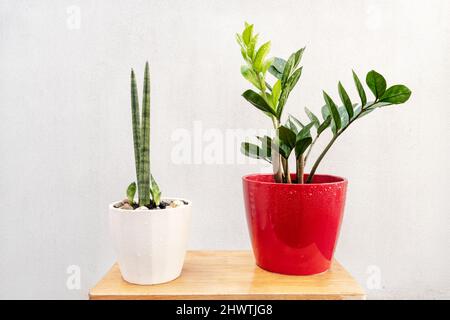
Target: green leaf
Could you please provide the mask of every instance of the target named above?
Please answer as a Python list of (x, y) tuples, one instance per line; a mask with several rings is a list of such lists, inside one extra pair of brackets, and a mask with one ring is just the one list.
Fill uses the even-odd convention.
[[(302, 69), (303, 68), (298, 68), (292, 75), (288, 80), (288, 81), (283, 88), (283, 80), (281, 80), (282, 91), (280, 97), (278, 106), (277, 111), (277, 118), (279, 119), (281, 118), (284, 107), (287, 100), (291, 91), (298, 81), (301, 75)], [(286, 68), (285, 71), (286, 73)]]
[(298, 127), (300, 128), (300, 129), (304, 127), (303, 123), (298, 119), (292, 115), (289, 115), (288, 118), (289, 119)]
[(242, 37), (244, 44), (248, 46), (252, 38), (253, 29), (253, 25), (248, 25), (244, 30), (242, 36)]
[(345, 108), (350, 119), (352, 119), (354, 114), (353, 106), (351, 101), (346, 91), (342, 85), (340, 81), (338, 84), (338, 89), (341, 101), (345, 107)]
[(329, 109), (327, 105), (323, 105), (321, 109), (322, 116), (325, 120), (329, 117), (331, 121), (330, 123), (331, 127), (331, 130), (334, 135), (337, 133), (336, 127), (334, 123), (333, 119), (330, 113)]
[(258, 34), (256, 34), (250, 41), (248, 45), (247, 46), (247, 54), (250, 60), (253, 61), (255, 54), (255, 49), (257, 42), (258, 38)]
[(341, 128), (343, 128), (347, 126), (350, 120), (348, 113), (345, 107), (343, 106), (339, 106), (338, 109), (341, 121)]
[(403, 85), (394, 85), (387, 89), (380, 99), (380, 102), (387, 102), (393, 104), (401, 104), (405, 102), (410, 98), (411, 94), (411, 93), (410, 89)]
[(372, 70), (367, 74), (366, 79), (366, 83), (374, 95), (377, 100), (379, 98), (383, 95), (386, 90), (386, 81), (384, 77), (380, 74), (373, 70)]
[(286, 65), (286, 61), (284, 59), (277, 57), (275, 57), (273, 62), (272, 65), (279, 73), (283, 73), (284, 69)]
[(288, 88), (284, 88), (286, 89), (283, 89), (280, 96), (279, 101), (277, 108), (277, 112), (276, 110), (277, 116), (276, 114), (277, 119), (281, 119), (282, 114), (284, 107), (289, 95), (289, 91)]
[(329, 114), (324, 121), (319, 127), (317, 130), (317, 135), (320, 135), (324, 130), (330, 126), (331, 122), (331, 117)]
[(320, 124), (320, 122), (316, 115), (312, 112), (306, 107), (304, 108), (306, 115), (307, 113), (308, 118), (313, 122), (315, 127), (318, 128), (319, 128)]
[(281, 81), (279, 80), (277, 80), (274, 85), (272, 89), (272, 101), (274, 106), (277, 106), (281, 93)]
[(288, 60), (283, 71), (282, 80), (281, 78), (282, 88), (284, 89), (286, 88), (288, 80), (295, 62), (295, 53), (291, 55)]
[(255, 57), (253, 66), (255, 70), (259, 72), (262, 71), (263, 63), (265, 58), (269, 52), (270, 50), (271, 43), (272, 42), (268, 41), (259, 48), (257, 52)]
[(291, 118), (288, 117), (287, 121), (286, 122), (285, 126), (292, 130), (295, 134), (297, 134), (299, 130), (296, 124), (295, 125)]
[(361, 100), (361, 102), (362, 106), (366, 105), (367, 100), (365, 92), (363, 87), (358, 77), (354, 71), (352, 70), (354, 82)]
[(298, 81), (302, 73), (302, 67), (299, 68), (293, 72), (292, 76), (288, 79), (287, 87), (289, 90), (289, 92), (294, 88)]
[(132, 182), (128, 187), (126, 192), (128, 201), (132, 204), (134, 203), (134, 199), (136, 192), (136, 183), (134, 182)]
[(273, 115), (276, 116), (275, 112), (260, 95), (252, 90), (246, 90), (242, 95), (244, 98), (257, 108), (265, 112)]
[(161, 198), (161, 193), (160, 189), (153, 176), (152, 174), (151, 177), (151, 182), (150, 193), (154, 202), (156, 206), (159, 206)]
[(293, 149), (293, 148), (282, 141), (281, 140), (277, 135), (274, 140), (273, 143), (272, 147), (277, 149), (277, 151), (283, 158), (288, 159)]
[(289, 128), (285, 126), (280, 126), (277, 131), (278, 131), (278, 136), (281, 141), (282, 142), (291, 148), (292, 148), (295, 146), (296, 138), (296, 133), (292, 130)]
[(312, 122), (307, 125), (303, 127), (301, 131), (297, 134), (296, 138), (295, 147), (295, 152), (297, 160), (305, 151), (312, 142), (312, 138), (310, 132), (311, 128), (316, 124)]
[(310, 132), (311, 128), (316, 124), (314, 122), (310, 122), (310, 123), (304, 126), (297, 135), (296, 138), (296, 140), (299, 140), (304, 138), (310, 136)]
[(272, 64), (273, 60), (273, 58), (269, 58), (271, 59), (267, 59), (263, 64), (262, 71), (263, 75), (265, 74)]
[(243, 59), (247, 61), (248, 59), (246, 51), (243, 49), (241, 49), (241, 54), (243, 58)]
[(300, 62), (303, 55), (303, 53), (305, 49), (305, 48), (306, 47), (302, 48), (296, 52), (294, 54), (294, 61), (293, 68), (296, 68)]
[(276, 57), (275, 57), (271, 65), (268, 70), (272, 75), (281, 80), (286, 63), (287, 62), (283, 59)]
[[(345, 128), (349, 123), (349, 117), (345, 107), (340, 105), (337, 109), (339, 113), (341, 124), (340, 128)], [(322, 107), (322, 113), (325, 119), (328, 117), (331, 117), (331, 129), (334, 134), (336, 134), (338, 130), (336, 127), (327, 105), (326, 105)], [(360, 113), (360, 109), (355, 109), (356, 114)], [(352, 106), (357, 107), (357, 103)]]
[(302, 155), (303, 155), (309, 146), (312, 142), (312, 137), (309, 136), (301, 139), (296, 142), (295, 149), (295, 154), (297, 159)]
[(266, 161), (270, 162), (264, 155), (264, 154), (260, 147), (254, 144), (247, 142), (242, 142), (241, 145), (241, 152), (245, 155), (251, 158), (258, 159), (266, 160)]
[(251, 68), (246, 65), (242, 65), (244, 66), (241, 66), (241, 73), (245, 79), (249, 81), (251, 83), (257, 88), (261, 90), (261, 88), (259, 80), (256, 74)]
[(328, 95), (324, 90), (323, 92), (323, 96), (330, 113), (332, 117), (333, 122), (336, 128), (336, 132), (338, 132), (341, 127), (341, 120), (339, 112), (335, 103), (334, 102)]

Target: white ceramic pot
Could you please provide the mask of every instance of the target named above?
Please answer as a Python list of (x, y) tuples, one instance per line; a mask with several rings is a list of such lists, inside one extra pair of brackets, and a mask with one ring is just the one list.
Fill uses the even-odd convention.
[(125, 210), (114, 208), (114, 203), (109, 206), (110, 229), (119, 267), (123, 278), (128, 282), (143, 285), (156, 284), (170, 281), (178, 277), (181, 273), (186, 251), (191, 213), (191, 202), (184, 199), (188, 204), (177, 207), (158, 210)]

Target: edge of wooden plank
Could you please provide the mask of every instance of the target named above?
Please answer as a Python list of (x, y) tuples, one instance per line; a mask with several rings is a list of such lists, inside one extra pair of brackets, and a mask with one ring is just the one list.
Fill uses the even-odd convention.
[[(355, 279), (351, 275), (337, 260), (333, 260), (333, 264), (347, 274), (354, 282), (356, 290), (352, 292), (338, 294), (314, 293), (301, 294), (289, 293), (274, 293), (270, 294), (258, 293), (232, 294), (215, 294), (211, 295), (201, 294), (172, 294), (156, 295), (158, 294), (147, 295), (140, 293), (130, 293), (125, 295), (120, 293), (116, 294), (113, 293), (95, 292), (99, 284), (103, 282), (116, 267), (116, 262), (112, 265), (101, 279), (94, 287), (90, 289), (88, 295), (90, 300), (178, 300), (231, 300), (235, 299), (250, 300), (335, 300), (357, 299), (366, 300), (366, 293)], [(198, 255), (207, 256), (211, 254), (217, 255), (232, 253), (242, 255), (251, 254), (251, 251), (245, 250), (189, 250), (186, 256), (193, 255)]]

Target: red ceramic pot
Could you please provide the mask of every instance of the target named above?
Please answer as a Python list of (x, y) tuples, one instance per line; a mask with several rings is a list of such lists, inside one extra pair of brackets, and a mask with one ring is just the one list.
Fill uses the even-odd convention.
[[(253, 249), (257, 265), (266, 270), (278, 273), (296, 275), (307, 275), (320, 273), (329, 269), (331, 263), (339, 232), (345, 204), (347, 185), (347, 180), (341, 177), (326, 175), (315, 175), (312, 184), (283, 184), (275, 183), (272, 175), (266, 174), (255, 174), (242, 177), (247, 220)], [(292, 175), (293, 180), (296, 175)]]

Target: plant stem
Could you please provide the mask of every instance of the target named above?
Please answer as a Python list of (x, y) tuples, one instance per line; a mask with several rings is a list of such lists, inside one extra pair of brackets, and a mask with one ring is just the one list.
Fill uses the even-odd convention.
[(311, 183), (314, 175), (317, 169), (317, 168), (324, 157), (333, 144), (337, 139), (350, 125), (352, 123), (356, 120), (362, 115), (364, 111), (372, 106), (376, 103), (377, 103), (377, 99), (371, 104), (366, 106), (366, 108), (361, 107), (361, 111), (354, 118), (349, 121), (347, 125), (334, 135), (333, 137), (319, 156), (315, 162), (310, 172), (307, 180), (306, 183)]
[(289, 168), (288, 159), (282, 157), (281, 159), (283, 167), (284, 175), (284, 182), (288, 183), (292, 183), (289, 171)]
[(318, 139), (319, 135), (317, 135), (314, 139), (309, 147), (307, 152), (304, 158), (304, 165), (306, 164), (311, 151), (314, 145)]
[(302, 184), (304, 183), (304, 174), (305, 158), (302, 154), (297, 160), (296, 162), (297, 172), (296, 171), (297, 179), (297, 183)]
[[(271, 146), (272, 150), (272, 163), (274, 176), (274, 180), (278, 183), (282, 183), (283, 181), (283, 173), (282, 158), (278, 151), (274, 146)], [(280, 124), (278, 119), (274, 117), (272, 117), (273, 126), (276, 131), (279, 128)]]

